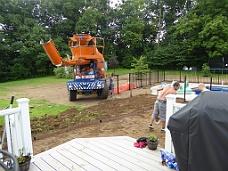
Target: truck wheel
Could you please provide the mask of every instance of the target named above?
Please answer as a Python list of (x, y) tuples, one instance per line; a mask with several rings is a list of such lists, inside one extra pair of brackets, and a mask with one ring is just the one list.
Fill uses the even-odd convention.
[(98, 91), (97, 89), (97, 94), (99, 98), (100, 98), (102, 90), (101, 92), (100, 88)]
[(104, 87), (105, 88), (101, 89), (101, 93), (99, 97), (101, 99), (107, 99), (108, 97), (108, 91), (109, 93), (108, 87), (106, 82), (104, 85)]
[(76, 90), (68, 90), (69, 100), (71, 101), (75, 101), (77, 96)]

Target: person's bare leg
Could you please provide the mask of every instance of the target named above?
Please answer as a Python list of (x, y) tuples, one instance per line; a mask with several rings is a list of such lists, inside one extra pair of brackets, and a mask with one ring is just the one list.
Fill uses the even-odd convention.
[(166, 121), (162, 121), (162, 127), (161, 131), (165, 131)]
[(153, 124), (155, 118), (153, 118), (155, 117), (151, 115), (151, 124)]
[(112, 96), (112, 92), (113, 91), (109, 90), (110, 94), (110, 99)]
[(154, 121), (155, 118), (151, 115), (151, 123), (149, 124), (149, 128), (154, 129), (152, 125)]

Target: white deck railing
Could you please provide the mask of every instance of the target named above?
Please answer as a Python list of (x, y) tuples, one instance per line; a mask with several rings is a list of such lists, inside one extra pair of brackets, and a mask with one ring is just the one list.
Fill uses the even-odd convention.
[[(8, 152), (12, 153), (13, 155), (18, 156), (21, 154), (22, 150), (24, 155), (30, 154), (33, 159), (33, 150), (32, 145), (31, 128), (30, 124), (29, 107), (29, 99), (25, 98), (21, 98), (21, 99), (16, 100), (18, 104), (18, 107), (16, 108), (1, 110), (0, 112), (0, 116), (4, 116), (5, 118), (5, 129), (7, 144)], [(4, 139), (2, 139), (2, 144), (4, 141)]]
[(165, 144), (165, 149), (166, 151), (171, 153), (175, 153), (173, 145), (171, 136), (170, 132), (167, 127), (168, 122), (171, 115), (173, 115), (173, 114), (184, 106), (185, 106), (185, 104), (177, 103), (176, 102), (176, 95), (174, 95), (170, 94), (166, 96), (167, 101), (166, 110), (166, 127)]

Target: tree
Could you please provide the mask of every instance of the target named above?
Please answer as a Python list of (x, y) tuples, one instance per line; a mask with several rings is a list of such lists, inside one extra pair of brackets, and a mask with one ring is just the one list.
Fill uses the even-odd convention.
[(75, 31), (77, 33), (82, 33), (82, 32), (86, 33), (90, 33), (92, 35), (97, 35), (99, 28), (99, 22), (98, 22), (101, 15), (100, 14), (98, 10), (97, 9), (89, 8), (82, 14), (82, 15), (78, 21), (76, 26)]
[(140, 58), (138, 59), (134, 57), (132, 63), (131, 62), (131, 67), (135, 69), (138, 73), (141, 72), (147, 72), (148, 70), (148, 64), (146, 62), (146, 57), (144, 56), (140, 56)]
[[(113, 68), (115, 68), (118, 64), (119, 63), (116, 57), (114, 56), (110, 58), (109, 59), (109, 65), (112, 69)], [(115, 73), (115, 69), (114, 69), (114, 73)]]
[(209, 57), (222, 57), (228, 54), (228, 41), (227, 43), (228, 37), (228, 19), (227, 17), (222, 15), (218, 15), (213, 18), (209, 17), (207, 18), (207, 22), (204, 26), (202, 31), (199, 33), (199, 37), (202, 41), (203, 43), (203, 47), (205, 47)]
[[(180, 18), (176, 24), (170, 27), (167, 33), (164, 41), (162, 42), (161, 46), (163, 49), (162, 57), (166, 61), (165, 65), (174, 65), (168, 59), (172, 57), (169, 54), (173, 54), (172, 59), (176, 61), (175, 65), (184, 65), (195, 66), (201, 68), (202, 64), (208, 62), (209, 57), (219, 57), (227, 55), (227, 11), (227, 5), (224, 0), (220, 4), (213, 0), (203, 1), (198, 2), (184, 17)], [(154, 54), (159, 54), (159, 47)], [(170, 53), (166, 53), (167, 50)], [(178, 47), (174, 49), (173, 47)], [(171, 49), (173, 48), (173, 52)]]

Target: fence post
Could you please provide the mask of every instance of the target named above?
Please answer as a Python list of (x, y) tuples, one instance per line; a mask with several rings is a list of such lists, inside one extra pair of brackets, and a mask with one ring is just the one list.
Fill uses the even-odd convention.
[(199, 84), (199, 72), (197, 72), (197, 81)]
[(148, 79), (147, 78), (148, 72), (145, 72), (146, 82), (145, 84), (147, 87), (148, 83)]
[(128, 79), (129, 81), (128, 80), (129, 84), (129, 90), (131, 90), (131, 73), (129, 73), (129, 77)]
[(186, 102), (186, 90), (187, 86), (186, 83), (187, 79), (186, 81), (186, 75), (184, 78), (184, 102)]
[(210, 79), (210, 90), (212, 90), (212, 76)]
[(28, 106), (29, 99), (25, 98), (20, 98), (22, 99), (15, 100), (18, 102), (18, 106), (21, 110), (21, 112), (19, 114), (19, 123), (18, 123), (21, 128), (21, 136), (20, 134), (22, 141), (22, 147), (18, 147), (19, 149), (17, 150), (22, 150), (23, 148), (24, 155), (32, 154), (31, 155), (32, 159), (33, 157), (33, 149), (32, 145), (31, 128), (30, 122), (29, 109), (29, 104)]
[(141, 88), (140, 86), (141, 89), (143, 85), (142, 84), (142, 72), (140, 72), (140, 78), (141, 82), (140, 80), (141, 84)]
[(164, 79), (164, 83), (165, 81), (165, 69), (163, 73), (164, 75), (163, 74)]
[(117, 75), (117, 94), (119, 94), (119, 75)]
[(166, 96), (167, 101), (166, 110), (166, 127), (165, 131), (166, 129), (165, 140), (165, 149), (167, 152), (174, 153), (172, 145), (172, 140), (170, 132), (167, 128), (167, 126), (170, 116), (173, 114), (174, 110), (174, 105), (176, 101), (176, 95), (170, 94)]
[(218, 85), (219, 83), (219, 73), (218, 75)]
[(180, 83), (181, 81), (181, 69), (180, 71)]
[(131, 82), (134, 82), (130, 80), (132, 79), (131, 78), (132, 74), (130, 72), (129, 75), (129, 87), (130, 93), (130, 97), (132, 97), (132, 87)]

